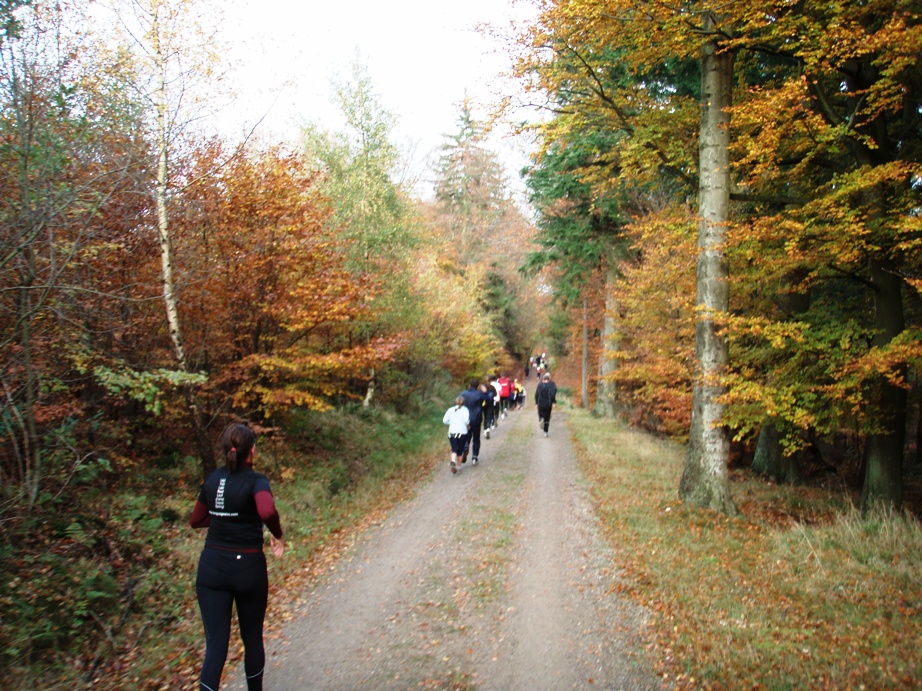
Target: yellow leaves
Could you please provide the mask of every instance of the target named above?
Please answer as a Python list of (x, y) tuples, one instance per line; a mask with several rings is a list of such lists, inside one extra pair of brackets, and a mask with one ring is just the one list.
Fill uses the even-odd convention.
[(911, 364), (918, 366), (922, 361), (922, 334), (916, 329), (908, 329), (885, 345), (872, 347), (863, 355), (844, 365), (841, 370), (842, 378), (856, 379), (864, 381), (882, 377), (893, 385), (908, 388), (906, 377), (907, 366)]
[(721, 321), (725, 325), (731, 341), (740, 339), (746, 336), (752, 336), (764, 339), (772, 348), (779, 349), (798, 343), (803, 343), (805, 334), (810, 328), (809, 323), (792, 320), (780, 322), (761, 316), (748, 316), (731, 314), (723, 317)]
[(620, 312), (617, 344), (606, 344), (619, 363), (613, 376), (623, 397), (650, 411), (656, 419), (659, 431), (679, 437), (686, 433), (691, 409), (691, 380), (694, 355), (694, 316), (696, 251), (694, 217), (687, 208), (676, 205), (639, 219), (627, 229), (634, 245), (636, 258), (620, 264), (621, 279), (615, 286), (615, 300)]
[(319, 353), (300, 342), (274, 355), (255, 354), (247, 357), (235, 366), (238, 384), (234, 398), (235, 404), (244, 409), (258, 408), (268, 414), (295, 406), (301, 406), (320, 411), (331, 408), (330, 400), (337, 397), (359, 397), (348, 385), (354, 381), (367, 381), (372, 368), (390, 359), (395, 351), (403, 345), (403, 340), (396, 339), (376, 339), (365, 345), (342, 349), (327, 353)]

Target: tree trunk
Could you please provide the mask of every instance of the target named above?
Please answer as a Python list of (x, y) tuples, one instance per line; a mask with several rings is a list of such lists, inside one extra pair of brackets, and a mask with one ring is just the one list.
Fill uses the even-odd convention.
[(606, 276), (606, 299), (598, 369), (599, 373), (597, 393), (595, 404), (595, 412), (603, 417), (613, 418), (617, 415), (616, 392), (616, 386), (611, 378), (616, 368), (616, 360), (608, 354), (618, 349), (617, 330), (618, 307), (616, 303), (614, 289), (617, 278), (617, 272), (613, 266), (609, 266)]
[[(881, 421), (889, 431), (869, 436), (865, 451), (865, 476), (862, 497), (862, 510), (866, 511), (877, 504), (899, 510), (902, 505), (902, 468), (904, 452), (907, 396), (905, 389), (881, 378), (879, 385), (879, 402), (882, 417)], [(884, 346), (905, 329), (902, 296), (902, 280), (891, 267), (876, 261), (871, 261), (871, 278), (875, 291), (875, 307), (877, 335), (873, 341), (874, 346)]]
[[(680, 498), (691, 504), (733, 514), (736, 508), (730, 496), (728, 467), (729, 449), (729, 432), (722, 423), (724, 405), (718, 400), (724, 391), (720, 379), (728, 360), (728, 344), (718, 333), (717, 318), (729, 308), (728, 269), (724, 247), (729, 210), (729, 107), (731, 103), (733, 58), (730, 51), (719, 52), (717, 36), (713, 34), (702, 48), (702, 97), (699, 153), (700, 163), (698, 258), (697, 270), (696, 371), (689, 442), (684, 470), (679, 487)], [(714, 32), (716, 20), (709, 13), (705, 18), (705, 32)]]
[(34, 313), (31, 296), (32, 277), (35, 276), (34, 254), (31, 248), (26, 248), (24, 263), (26, 267), (22, 274), (19, 299), (19, 338), (20, 354), (23, 371), (24, 393), (22, 397), (22, 404), (16, 413), (22, 430), (22, 454), (24, 470), (23, 480), (26, 493), (27, 512), (31, 513), (39, 496), (44, 475), (42, 446), (35, 414), (36, 405), (38, 401), (39, 381), (31, 355), (33, 343), (32, 324)]
[(366, 395), (363, 400), (363, 408), (369, 408), (375, 392), (375, 368), (371, 368), (370, 373), (368, 385)]
[[(156, 202), (158, 238), (160, 247), (164, 304), (175, 358), (181, 371), (191, 373), (185, 352), (174, 282), (171, 242), (167, 204), (168, 188), (168, 149), (169, 145), (168, 108), (166, 81), (166, 58), (163, 54), (160, 39), (161, 30), (158, 13), (158, 7), (152, 16), (152, 39), (157, 80), (155, 94), (158, 158), (156, 185)], [(216, 466), (215, 454), (203, 422), (195, 386), (188, 383), (182, 387), (187, 407), (187, 413), (200, 459), (203, 476), (207, 476)]]
[(586, 409), (590, 409), (589, 398), (589, 347), (588, 324), (588, 301), (585, 295), (583, 299), (582, 322), (582, 351), (581, 384), (581, 408)]
[(777, 427), (773, 421), (769, 420), (761, 428), (752, 466), (753, 471), (770, 477), (777, 483), (792, 483), (798, 481), (800, 477), (799, 468), (795, 458), (784, 453)]
[(15, 108), (16, 129), (19, 140), (18, 181), (18, 200), (20, 208), (16, 235), (18, 274), (19, 282), (17, 300), (16, 326), (22, 379), (22, 390), (18, 395), (5, 386), (11, 412), (21, 431), (21, 440), (13, 443), (18, 449), (22, 472), (22, 484), (27, 511), (31, 513), (39, 497), (45, 472), (42, 439), (36, 414), (40, 390), (40, 377), (33, 359), (33, 324), (38, 306), (34, 297), (35, 284), (38, 273), (38, 263), (34, 244), (44, 226), (41, 213), (32, 206), (36, 195), (31, 183), (33, 129), (36, 125), (30, 116), (29, 100), (17, 74), (14, 73), (11, 86)]

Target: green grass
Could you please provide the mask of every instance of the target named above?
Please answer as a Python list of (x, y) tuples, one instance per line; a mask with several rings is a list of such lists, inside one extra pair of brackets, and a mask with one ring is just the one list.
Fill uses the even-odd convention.
[(912, 688), (922, 679), (922, 657), (917, 653), (922, 634), (922, 531), (918, 520), (905, 515), (877, 515), (862, 519), (844, 492), (805, 487), (778, 487), (739, 471), (733, 474), (732, 493), (742, 512), (738, 518), (688, 508), (678, 500), (677, 491), (684, 461), (684, 448), (575, 410), (568, 415), (583, 469), (592, 486), (595, 501), (625, 576), (624, 593), (650, 609), (654, 621), (647, 633), (653, 660), (666, 684), (682, 688), (751, 688), (779, 689)]

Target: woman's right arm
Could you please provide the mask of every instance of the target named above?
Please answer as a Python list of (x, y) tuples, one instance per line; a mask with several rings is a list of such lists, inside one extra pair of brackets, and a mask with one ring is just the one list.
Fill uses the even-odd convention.
[(265, 490), (256, 492), (255, 496), (256, 506), (260, 517), (273, 536), (280, 539), (283, 533), (281, 527), (279, 514), (275, 506), (273, 497), (271, 491)]
[(282, 538), (282, 531), (279, 514), (275, 506), (273, 497), (270, 490), (261, 490), (256, 493), (254, 498), (256, 502), (258, 512), (263, 522), (270, 531), (270, 543), (273, 553), (277, 557), (281, 557), (284, 553), (284, 542)]

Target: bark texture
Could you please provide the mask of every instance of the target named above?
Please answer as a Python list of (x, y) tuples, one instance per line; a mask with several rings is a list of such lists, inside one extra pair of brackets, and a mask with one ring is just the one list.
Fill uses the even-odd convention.
[(616, 391), (616, 386), (611, 377), (616, 369), (616, 360), (609, 354), (617, 349), (617, 324), (618, 308), (614, 292), (614, 288), (617, 276), (615, 269), (610, 267), (606, 275), (606, 302), (599, 360), (599, 376), (595, 408), (595, 412), (604, 417), (613, 417), (617, 416)]
[[(868, 436), (865, 454), (865, 474), (862, 498), (862, 508), (866, 511), (877, 504), (898, 509), (902, 506), (903, 483), (902, 472), (907, 414), (907, 394), (905, 389), (881, 377), (879, 381), (879, 402), (886, 431)], [(872, 345), (879, 346), (887, 344), (905, 329), (902, 295), (902, 280), (893, 268), (874, 260), (871, 264), (871, 277), (875, 292), (875, 308), (877, 335)]]
[[(731, 103), (733, 58), (730, 51), (720, 51), (716, 33), (702, 47), (702, 97), (700, 143), (699, 235), (697, 272), (696, 371), (689, 442), (685, 467), (680, 483), (680, 497), (688, 503), (732, 514), (737, 511), (729, 492), (728, 460), (729, 456), (729, 434), (722, 421), (724, 407), (719, 399), (723, 392), (720, 378), (728, 360), (728, 345), (718, 332), (717, 318), (729, 308), (728, 268), (725, 251), (726, 224), (729, 216), (730, 187), (729, 168), (729, 107)], [(709, 15), (705, 21), (705, 32), (714, 32), (715, 20)]]

